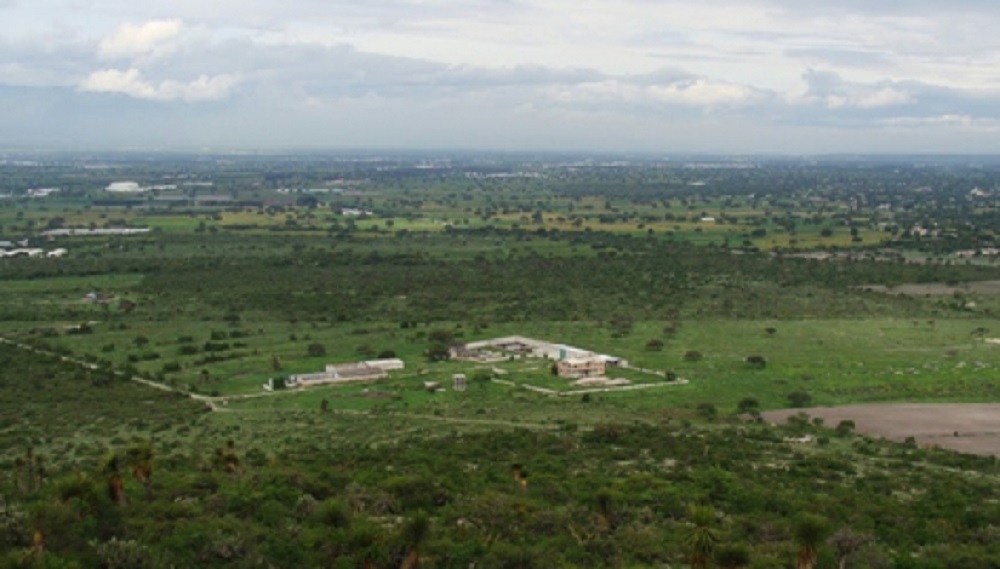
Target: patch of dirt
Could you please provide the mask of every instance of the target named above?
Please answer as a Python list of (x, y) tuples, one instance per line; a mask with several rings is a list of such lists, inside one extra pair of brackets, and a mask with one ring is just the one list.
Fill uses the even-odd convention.
[(867, 285), (856, 287), (859, 289), (874, 292), (882, 292), (892, 294), (902, 294), (918, 296), (930, 295), (935, 296), (950, 296), (956, 293), (969, 294), (1000, 295), (1000, 281), (976, 281), (972, 282), (955, 284), (941, 283), (906, 284), (890, 287), (879, 285)]
[(826, 408), (790, 409), (762, 413), (765, 420), (776, 423), (783, 423), (790, 416), (803, 412), (814, 418), (823, 418), (827, 427), (835, 427), (841, 420), (854, 420), (857, 432), (900, 442), (911, 436), (922, 446), (943, 448), (965, 453), (1000, 456), (1000, 404), (869, 404)]
[(367, 399), (374, 399), (378, 400), (387, 399), (395, 400), (397, 399), (401, 399), (401, 395), (391, 392), (365, 392), (356, 395), (356, 397)]

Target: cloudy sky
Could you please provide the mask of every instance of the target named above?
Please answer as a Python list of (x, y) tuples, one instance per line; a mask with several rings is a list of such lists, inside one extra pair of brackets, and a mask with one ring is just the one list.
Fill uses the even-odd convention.
[(1000, 2), (989, 0), (291, 0), (0, 0), (0, 145), (123, 148), (391, 148), (764, 153), (885, 152), (1000, 153)]

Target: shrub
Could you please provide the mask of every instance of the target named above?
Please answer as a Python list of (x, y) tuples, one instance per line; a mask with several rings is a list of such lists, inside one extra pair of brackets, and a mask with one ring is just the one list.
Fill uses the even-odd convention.
[(849, 436), (854, 433), (855, 427), (855, 422), (852, 420), (841, 420), (835, 429), (836, 436), (844, 437)]
[(697, 362), (702, 360), (703, 356), (700, 352), (691, 350), (693, 351), (688, 351), (684, 354), (683, 359), (689, 362)]
[(803, 391), (795, 391), (787, 395), (787, 398), (792, 407), (799, 408), (808, 406), (811, 402), (811, 395)]
[(715, 406), (710, 403), (704, 402), (698, 404), (696, 409), (699, 414), (703, 417), (710, 420), (714, 419), (717, 415), (717, 410)]
[(760, 404), (758, 400), (752, 397), (745, 397), (737, 404), (737, 412), (742, 414), (745, 413), (758, 416)]
[(442, 344), (435, 344), (428, 348), (425, 353), (430, 362), (434, 362), (447, 361), (450, 357), (450, 353), (448, 347)]

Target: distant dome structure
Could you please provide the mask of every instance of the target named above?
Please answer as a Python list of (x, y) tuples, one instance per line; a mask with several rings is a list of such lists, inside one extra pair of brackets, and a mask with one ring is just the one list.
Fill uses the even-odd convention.
[(111, 183), (104, 189), (109, 192), (130, 193), (141, 192), (145, 190), (136, 182), (132, 181), (120, 181)]

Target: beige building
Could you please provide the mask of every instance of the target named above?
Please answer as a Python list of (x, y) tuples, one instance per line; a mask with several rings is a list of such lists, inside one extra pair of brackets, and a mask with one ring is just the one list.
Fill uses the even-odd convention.
[(605, 374), (605, 362), (599, 358), (569, 358), (558, 361), (557, 366), (557, 370), (558, 376), (566, 378), (580, 378), (602, 376)]

